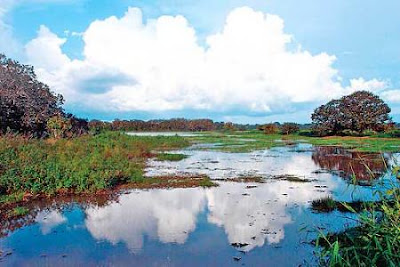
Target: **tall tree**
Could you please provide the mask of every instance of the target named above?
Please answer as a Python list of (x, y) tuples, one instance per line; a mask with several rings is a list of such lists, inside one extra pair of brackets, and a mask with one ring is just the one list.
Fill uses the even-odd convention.
[(4, 132), (9, 129), (20, 133), (31, 134), (38, 137), (46, 134), (46, 128), (48, 119), (55, 116), (64, 114), (62, 109), (63, 99), (61, 95), (56, 95), (52, 93), (47, 85), (37, 80), (36, 75), (32, 66), (22, 64), (8, 58), (4, 55), (0, 54), (0, 131)]
[(366, 91), (358, 91), (356, 92), (337, 100), (332, 100), (326, 104), (317, 108), (312, 115), (314, 130), (320, 135), (342, 134), (346, 130), (354, 131), (361, 134), (364, 130), (383, 131), (386, 122), (390, 121), (389, 113), (391, 111), (387, 104), (377, 96), (370, 92)]

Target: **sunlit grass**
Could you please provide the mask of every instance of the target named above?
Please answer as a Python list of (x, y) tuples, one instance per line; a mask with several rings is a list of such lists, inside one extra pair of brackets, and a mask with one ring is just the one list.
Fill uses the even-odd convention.
[(210, 132), (204, 133), (200, 136), (192, 137), (188, 137), (189, 140), (194, 143), (211, 143), (216, 145), (210, 149), (228, 152), (248, 152), (256, 150), (267, 149), (273, 147), (283, 146), (300, 142), (323, 146), (340, 146), (362, 152), (400, 152), (400, 138), (363, 137), (342, 137), (338, 136), (328, 137), (315, 137), (303, 136), (298, 134), (286, 135), (275, 134), (267, 135), (260, 131), (252, 130), (254, 131), (218, 132)]
[(0, 203), (19, 202), (23, 193), (52, 195), (61, 192), (79, 193), (84, 192), (93, 192), (113, 187), (117, 185), (132, 182), (137, 183), (143, 181), (143, 169), (147, 158), (153, 156), (152, 150), (164, 150), (181, 148), (190, 144), (183, 137), (137, 137), (124, 134), (107, 132), (96, 136), (85, 136), (72, 139), (50, 140), (30, 140), (18, 137), (9, 138), (5, 137), (0, 138)]

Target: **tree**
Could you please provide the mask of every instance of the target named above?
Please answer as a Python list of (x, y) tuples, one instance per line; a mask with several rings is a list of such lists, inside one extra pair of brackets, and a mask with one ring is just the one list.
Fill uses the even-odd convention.
[(286, 134), (287, 135), (295, 133), (299, 131), (299, 125), (295, 123), (285, 123), (281, 126), (281, 130), (282, 134)]
[(4, 133), (5, 131), (10, 130), (21, 133), (28, 134), (39, 137), (46, 135), (47, 122), (51, 117), (63, 114), (61, 106), (63, 103), (63, 99), (61, 95), (56, 95), (51, 92), (48, 86), (38, 81), (32, 66), (24, 65), (12, 60), (1, 54), (0, 55), (0, 131)]
[(279, 131), (278, 124), (276, 123), (270, 123), (263, 125), (258, 128), (258, 129), (263, 131), (266, 134), (277, 134)]
[(353, 131), (359, 134), (366, 130), (378, 131), (379, 132), (384, 130), (384, 126), (386, 122), (390, 121), (389, 113), (391, 111), (387, 104), (377, 96), (367, 91), (358, 91), (356, 92), (337, 100), (332, 100), (326, 104), (317, 108), (312, 115), (313, 127), (314, 131), (319, 135), (331, 135), (342, 134), (347, 131)]

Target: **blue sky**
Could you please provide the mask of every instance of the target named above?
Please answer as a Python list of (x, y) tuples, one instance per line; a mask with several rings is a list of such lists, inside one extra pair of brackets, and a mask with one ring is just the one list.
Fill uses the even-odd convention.
[[(0, 48), (10, 56), (39, 67), (39, 78), (50, 84), (55, 91), (63, 93), (67, 100), (66, 109), (81, 116), (92, 118), (111, 119), (117, 117), (128, 118), (209, 117), (218, 120), (232, 120), (240, 122), (253, 122), (294, 120), (306, 123), (313, 108), (327, 100), (331, 96), (339, 96), (357, 89), (366, 89), (374, 91), (388, 102), (393, 109), (392, 116), (400, 120), (400, 48), (400, 1), (345, 0), (331, 1), (299, 0), (243, 1), (185, 1), (181, 0), (147, 1), (119, 0), (4, 0), (3, 13), (0, 17), (0, 36), (4, 41)], [(322, 61), (321, 69), (327, 69), (318, 73), (306, 72), (301, 75), (288, 73), (287, 79), (294, 80), (293, 85), (297, 84), (295, 79), (318, 81), (321, 91), (328, 91), (326, 99), (318, 93), (315, 98), (305, 97), (295, 90), (287, 89), (289, 85), (281, 79), (282, 74), (277, 72), (270, 75), (267, 69), (285, 69), (285, 66), (262, 66), (254, 53), (254, 73), (262, 73), (266, 78), (264, 83), (248, 85), (257, 98), (247, 99), (246, 92), (248, 76), (231, 83), (225, 80), (236, 73), (236, 68), (217, 75), (200, 72), (196, 55), (192, 61), (178, 60), (183, 66), (191, 66), (207, 83), (186, 81), (183, 77), (163, 78), (175, 75), (162, 67), (167, 62), (174, 65), (173, 61), (155, 59), (150, 63), (139, 60), (137, 64), (149, 64), (158, 70), (163, 83), (152, 83), (148, 75), (149, 68), (138, 69), (128, 64), (125, 68), (90, 59), (98, 53), (123, 49), (119, 46), (104, 46), (95, 42), (108, 41), (107, 35), (119, 42), (124, 43), (124, 37), (116, 37), (101, 28), (111, 30), (106, 24), (108, 18), (114, 15), (120, 24), (112, 26), (114, 31), (118, 31), (129, 7), (137, 7), (142, 15), (142, 26), (147, 28), (148, 34), (153, 34), (149, 20), (159, 20), (160, 16), (173, 16), (182, 15), (187, 21), (187, 27), (195, 31), (195, 44), (203, 50), (203, 56), (215, 48), (206, 40), (215, 35), (223, 35), (219, 44), (232, 45), (228, 41), (239, 43), (241, 18), (248, 29), (260, 29), (254, 35), (269, 34), (268, 28), (276, 27), (276, 31), (271, 31), (271, 40), (278, 39), (286, 34), (291, 36), (291, 40), (283, 43), (284, 51), (275, 52), (284, 57), (294, 54), (299, 57), (288, 60), (286, 64), (297, 64), (304, 53), (309, 53), (313, 58), (302, 62), (302, 69)], [(58, 52), (53, 58), (61, 57), (53, 69), (36, 57), (45, 50)], [(280, 23), (266, 17), (264, 25), (261, 20), (246, 24), (250, 19), (257, 16), (258, 12), (279, 17), (285, 27), (278, 33)], [(97, 86), (101, 83), (106, 86), (104, 95), (90, 94), (82, 89), (91, 86)], [(240, 57), (249, 56), (248, 49), (252, 49), (251, 43), (231, 51), (241, 61)], [(156, 37), (145, 42), (156, 42), (158, 49), (145, 52), (153, 54), (162, 53), (164, 44)], [(237, 23), (232, 23), (233, 35), (222, 34), (228, 25), (227, 18), (231, 13)], [(203, 100), (195, 100), (177, 96), (169, 97), (175, 94), (198, 94)], [(105, 22), (92, 28), (100, 27), (91, 34), (82, 36), (96, 20)], [(157, 90), (164, 90), (163, 84), (169, 84), (157, 101), (151, 102), (145, 94), (158, 97)], [(165, 34), (179, 28), (179, 34), (185, 32), (177, 19)], [(88, 74), (84, 78), (70, 73), (74, 67)], [(188, 51), (195, 51), (188, 34), (182, 42), (188, 44)], [(40, 42), (39, 38), (56, 42), (58, 47), (44, 47), (47, 42)], [(80, 84), (68, 84), (74, 91), (66, 91), (66, 82), (80, 79)], [(317, 59), (321, 54), (332, 56), (335, 60)], [(125, 101), (127, 99), (149, 102), (142, 105)], [(250, 11), (232, 13), (240, 7), (249, 7)], [(220, 93), (214, 98), (221, 98), (220, 102), (208, 99), (216, 92)], [(272, 51), (263, 57), (267, 61), (275, 56)], [(46, 28), (40, 37), (38, 32), (42, 24)], [(279, 96), (267, 97), (272, 92), (282, 92)], [(137, 38), (148, 38), (136, 36), (137, 32), (126, 32)], [(356, 79), (360, 82), (354, 86), (350, 81)], [(128, 89), (129, 80), (136, 85)], [(62, 84), (61, 77), (70, 77)], [(29, 46), (32, 40), (37, 40), (36, 44)], [(124, 56), (113, 51), (115, 57)], [(134, 11), (128, 16), (138, 16)], [(132, 49), (147, 49), (133, 46)], [(138, 58), (132, 55), (131, 62)], [(218, 60), (227, 60), (219, 55)], [(230, 88), (221, 89), (221, 84)], [(223, 66), (228, 63), (217, 61)], [(129, 48), (124, 54), (130, 55)], [(100, 31), (105, 35), (99, 38)], [(211, 60), (204, 65), (213, 64)], [(182, 70), (174, 67), (174, 71)], [(103, 81), (111, 76), (111, 80)], [(286, 104), (278, 103), (286, 100)]]

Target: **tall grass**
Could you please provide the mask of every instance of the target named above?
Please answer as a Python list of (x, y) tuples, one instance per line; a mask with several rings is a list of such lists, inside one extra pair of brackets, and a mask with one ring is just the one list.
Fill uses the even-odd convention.
[(77, 193), (84, 192), (92, 192), (112, 187), (121, 183), (134, 182), (139, 182), (143, 180), (143, 169), (146, 158), (152, 155), (151, 150), (163, 150), (183, 147), (189, 145), (182, 137), (134, 137), (119, 133), (106, 132), (96, 136), (85, 136), (73, 139), (49, 140), (30, 140), (19, 137), (0, 137), (0, 202), (9, 201), (14, 198), (9, 196), (21, 195), (21, 193), (40, 194), (54, 194), (61, 191), (65, 191)]
[[(321, 235), (317, 240), (317, 246), (321, 246), (321, 265), (330, 266), (400, 266), (400, 191), (394, 183), (386, 192), (379, 192), (379, 201), (366, 203), (363, 209), (359, 215), (359, 225), (355, 227), (338, 234)], [(343, 203), (349, 211), (357, 213), (352, 207)]]

